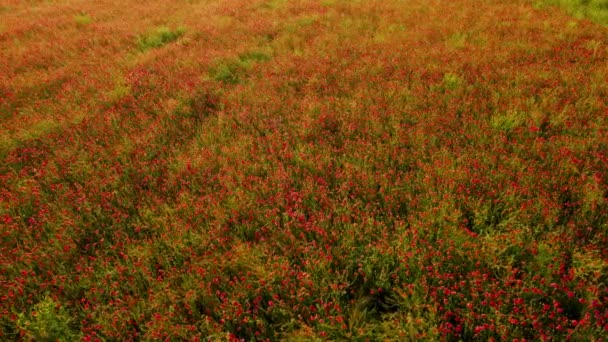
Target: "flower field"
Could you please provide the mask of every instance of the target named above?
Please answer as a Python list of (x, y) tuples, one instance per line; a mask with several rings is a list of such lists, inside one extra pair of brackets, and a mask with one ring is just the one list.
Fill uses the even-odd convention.
[(284, 341), (526, 341), (599, 341), (608, 334), (608, 28), (600, 24), (602, 1), (593, 0), (594, 21), (553, 6), (526, 0), (160, 0), (148, 1), (0, 0), (0, 340), (47, 341)]

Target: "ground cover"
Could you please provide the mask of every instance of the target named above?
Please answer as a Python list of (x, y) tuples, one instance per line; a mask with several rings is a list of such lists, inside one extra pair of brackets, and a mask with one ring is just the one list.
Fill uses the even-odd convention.
[(4, 1), (0, 8), (0, 338), (31, 340), (382, 340), (598, 340), (608, 331), (608, 103), (608, 38), (606, 27), (530, 1), (459, 0), (321, 1), (239, 0), (121, 1)]
[(562, 7), (577, 18), (586, 18), (608, 27), (608, 1), (604, 0), (544, 0), (536, 3), (535, 5), (540, 8), (545, 5), (554, 5)]

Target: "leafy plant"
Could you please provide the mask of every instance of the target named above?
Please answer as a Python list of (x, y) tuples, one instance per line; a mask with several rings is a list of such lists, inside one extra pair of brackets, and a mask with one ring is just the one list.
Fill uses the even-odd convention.
[(78, 339), (80, 335), (74, 328), (73, 319), (69, 312), (68, 312), (51, 298), (47, 296), (34, 306), (29, 313), (19, 313), (17, 324), (20, 329), (24, 331), (27, 337), (33, 340), (40, 341), (68, 341)]

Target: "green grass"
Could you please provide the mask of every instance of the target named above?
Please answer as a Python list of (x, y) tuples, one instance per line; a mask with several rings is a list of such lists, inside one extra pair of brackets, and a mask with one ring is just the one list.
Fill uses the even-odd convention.
[(537, 4), (537, 6), (544, 4), (555, 5), (565, 8), (569, 13), (578, 18), (587, 18), (597, 23), (608, 26), (608, 0), (544, 0)]
[(80, 26), (84, 26), (89, 24), (92, 23), (93, 19), (87, 14), (86, 13), (82, 13), (74, 16), (74, 21)]
[(21, 330), (24, 331), (28, 339), (40, 341), (64, 341), (78, 339), (78, 335), (71, 326), (73, 319), (68, 312), (51, 298), (47, 296), (40, 302), (34, 306), (31, 312), (27, 313), (20, 313), (18, 316), (18, 325)]
[(166, 26), (161, 26), (146, 34), (138, 36), (137, 43), (138, 47), (141, 51), (145, 51), (161, 47), (167, 44), (175, 41), (185, 34), (186, 30), (182, 27), (172, 29)]
[(121, 81), (116, 84), (116, 85), (113, 90), (112, 90), (107, 94), (109, 102), (112, 103), (119, 101), (127, 96), (131, 93), (131, 88), (122, 81)]
[(238, 58), (222, 60), (216, 63), (209, 71), (210, 76), (213, 80), (221, 82), (225, 84), (236, 84), (240, 83), (242, 78), (245, 76), (246, 72), (252, 68), (254, 64), (267, 61), (271, 59), (269, 55), (260, 51), (252, 51), (240, 54)]

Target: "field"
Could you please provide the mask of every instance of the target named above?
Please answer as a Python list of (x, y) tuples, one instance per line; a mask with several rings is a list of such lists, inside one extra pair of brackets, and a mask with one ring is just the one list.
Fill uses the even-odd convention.
[(598, 341), (608, 335), (608, 30), (607, 1), (449, 0), (156, 0), (152, 1), (0, 0), (0, 340), (67, 341), (205, 340), (214, 341), (450, 341), (493, 340)]

